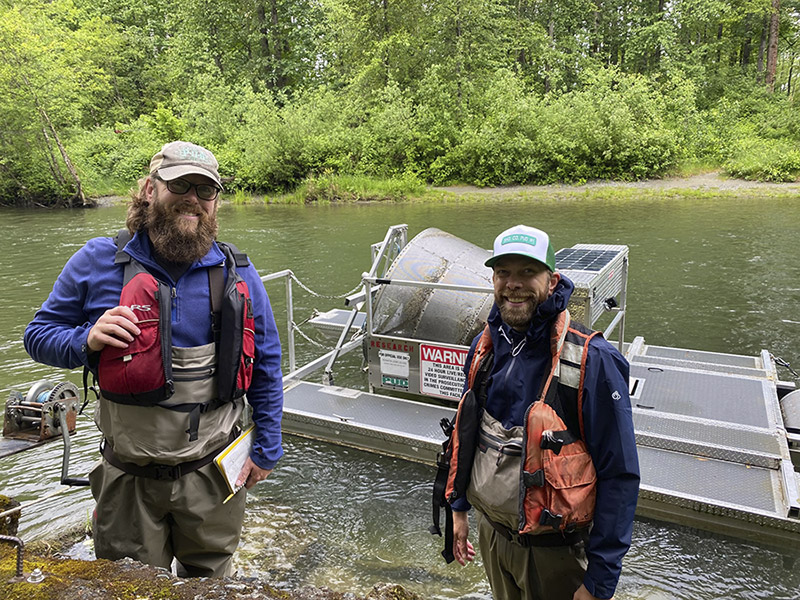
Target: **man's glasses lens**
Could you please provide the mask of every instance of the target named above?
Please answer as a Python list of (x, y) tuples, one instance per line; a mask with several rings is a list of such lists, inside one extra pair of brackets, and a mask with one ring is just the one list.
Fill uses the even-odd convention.
[(182, 195), (188, 193), (191, 188), (195, 187), (198, 198), (205, 200), (212, 200), (216, 198), (219, 192), (218, 188), (212, 185), (206, 184), (193, 184), (184, 179), (180, 178), (165, 182), (167, 189), (174, 194)]

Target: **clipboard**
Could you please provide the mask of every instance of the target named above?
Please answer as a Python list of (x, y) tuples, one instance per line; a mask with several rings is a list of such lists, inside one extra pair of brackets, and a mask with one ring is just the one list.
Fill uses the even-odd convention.
[(253, 444), (253, 440), (254, 426), (251, 426), (243, 432), (225, 448), (214, 458), (214, 462), (224, 478), (229, 490), (230, 494), (223, 503), (225, 503), (245, 486), (236, 486), (236, 481), (237, 477), (244, 465), (251, 452)]

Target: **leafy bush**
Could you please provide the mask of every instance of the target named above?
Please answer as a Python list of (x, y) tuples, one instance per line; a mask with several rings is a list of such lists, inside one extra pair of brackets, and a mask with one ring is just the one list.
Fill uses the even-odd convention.
[(730, 176), (751, 180), (779, 182), (797, 181), (800, 176), (800, 151), (795, 144), (782, 140), (767, 140), (756, 138), (739, 140), (730, 154), (730, 158), (724, 163), (724, 169)]
[(160, 107), (150, 114), (141, 116), (131, 123), (80, 131), (71, 136), (68, 148), (87, 189), (98, 191), (111, 186), (121, 190), (134, 186), (136, 181), (147, 173), (150, 160), (163, 144), (184, 137), (185, 127), (182, 121), (166, 108)]
[(376, 179), (371, 177), (348, 175), (336, 175), (329, 172), (320, 175), (307, 178), (298, 188), (292, 196), (292, 200), (304, 203), (321, 203), (383, 201), (398, 201), (423, 195), (426, 187), (415, 176), (407, 174), (397, 178), (385, 179)]
[(513, 183), (550, 183), (556, 181), (582, 181), (599, 178), (620, 179), (637, 179), (658, 174), (674, 164), (680, 152), (677, 135), (666, 127), (664, 116), (666, 105), (656, 85), (642, 77), (623, 74), (613, 69), (605, 69), (596, 72), (583, 89), (540, 100), (524, 90), (519, 80), (511, 73), (499, 72), (493, 86), (487, 90), (480, 110), (465, 128), (458, 146), (438, 163), (439, 173), (455, 174), (462, 180), (479, 185), (505, 185)]

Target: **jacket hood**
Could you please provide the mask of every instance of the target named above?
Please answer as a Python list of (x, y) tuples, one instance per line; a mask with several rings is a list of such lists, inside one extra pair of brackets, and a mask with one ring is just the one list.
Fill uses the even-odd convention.
[[(566, 309), (574, 288), (574, 283), (562, 273), (560, 279), (552, 294), (542, 303), (538, 306), (526, 335), (529, 338), (536, 339), (549, 334), (549, 324), (557, 315)], [(496, 329), (502, 326), (509, 328), (503, 321), (496, 303), (494, 303), (489, 314), (488, 321), (491, 326)]]

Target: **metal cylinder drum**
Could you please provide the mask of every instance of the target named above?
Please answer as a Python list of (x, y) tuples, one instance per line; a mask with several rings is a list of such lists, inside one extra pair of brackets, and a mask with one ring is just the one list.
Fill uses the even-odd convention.
[(791, 392), (784, 396), (780, 402), (784, 419), (784, 424), (787, 430), (794, 433), (800, 433), (800, 389)]
[[(468, 345), (484, 326), (493, 301), (493, 294), (487, 293), (413, 287), (394, 284), (384, 284), (376, 295), (373, 313), (373, 326), (376, 334), (419, 339), (451, 344)], [(391, 265), (385, 276), (389, 279), (476, 286), (491, 288), (491, 269), (483, 265), (492, 253), (462, 239), (435, 228), (427, 228), (408, 242)]]

